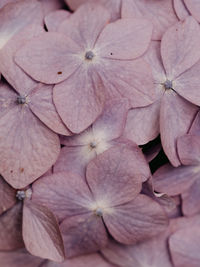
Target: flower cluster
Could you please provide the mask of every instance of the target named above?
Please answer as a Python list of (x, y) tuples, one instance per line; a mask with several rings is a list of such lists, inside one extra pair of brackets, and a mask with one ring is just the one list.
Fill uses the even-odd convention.
[(0, 267), (121, 267), (200, 267), (199, 249), (200, 243), (200, 41), (200, 1), (192, 0), (7, 0), (0, 0)]

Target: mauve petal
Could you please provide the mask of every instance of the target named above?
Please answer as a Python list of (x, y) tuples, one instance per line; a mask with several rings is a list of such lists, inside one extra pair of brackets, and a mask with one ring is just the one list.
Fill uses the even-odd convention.
[(123, 205), (119, 205), (115, 207), (113, 207), (111, 211), (103, 215), (103, 219), (107, 227), (109, 232), (118, 242), (129, 245), (134, 244), (138, 242), (152, 237), (159, 234), (167, 228), (168, 222), (167, 217), (164, 212), (161, 206), (156, 202), (150, 198), (144, 195), (140, 194), (133, 200)]
[(189, 134), (196, 135), (200, 135), (200, 111), (198, 111), (193, 122), (189, 131)]
[(179, 230), (172, 235), (169, 240), (169, 246), (173, 262), (175, 267), (199, 267), (200, 265), (200, 256), (199, 252), (200, 242), (200, 234), (199, 227), (194, 227), (191, 223), (190, 227), (180, 230)]
[(64, 253), (64, 248), (62, 238), (60, 233), (59, 226), (53, 214), (49, 209), (44, 206), (34, 203), (30, 201), (25, 201), (23, 209), (23, 237), (26, 248), (32, 255), (51, 260), (59, 262), (63, 261), (65, 256)]
[(41, 4), (42, 4), (43, 10), (44, 15), (46, 15), (51, 12), (58, 9), (63, 8), (64, 8), (64, 4), (63, 0), (40, 0)]
[(150, 105), (146, 107), (141, 108), (131, 109), (128, 113), (126, 124), (123, 135), (127, 138), (133, 141), (139, 145), (142, 145), (147, 143), (157, 137), (159, 133), (159, 128), (160, 106), (160, 100), (157, 100), (157, 101)]
[(4, 48), (0, 50), (0, 62), (1, 60), (0, 70), (3, 75), (6, 79), (10, 85), (12, 85), (15, 90), (21, 94), (25, 94), (27, 95), (37, 84), (37, 82), (35, 81), (22, 70), (14, 61), (14, 56), (17, 51), (27, 42), (31, 40), (34, 37), (44, 32), (44, 30), (42, 26), (38, 26), (37, 24), (32, 24), (25, 28), (18, 34), (10, 40)]
[(42, 263), (44, 260), (40, 258), (34, 256), (30, 254), (24, 249), (19, 249), (21, 250), (17, 250), (9, 252), (0, 252), (0, 263), (1, 263), (3, 267), (17, 267), (17, 265), (21, 267), (40, 267)]
[(153, 147), (151, 147), (144, 151), (145, 158), (146, 158), (148, 162), (150, 162), (158, 155), (161, 150), (162, 147), (160, 143), (153, 145)]
[(0, 216), (0, 250), (8, 251), (24, 247), (24, 243), (22, 237), (22, 203), (18, 203), (15, 205)]
[(84, 177), (81, 177), (76, 174), (64, 172), (59, 172), (61, 173), (56, 173), (50, 176), (43, 177), (34, 183), (32, 189), (33, 187), (32, 199), (33, 201), (41, 204), (49, 208), (56, 216), (60, 221), (67, 217), (76, 215), (81, 214), (87, 213), (90, 206), (93, 201), (92, 195), (87, 185), (84, 180)]
[(68, 130), (62, 121), (56, 110), (55, 106), (53, 102), (53, 86), (51, 85), (40, 84), (38, 87), (33, 90), (29, 96), (30, 97), (30, 101), (29, 106), (33, 113), (48, 127), (53, 131), (60, 134), (65, 135), (71, 135), (70, 131)]
[(41, 4), (34, 0), (25, 1), (27, 0), (20, 0), (22, 1), (18, 1), (15, 3), (11, 3), (7, 5), (0, 10), (0, 19), (1, 23), (0, 30), (0, 48), (1, 50), (12, 37), (20, 32), (23, 28), (32, 23), (34, 23), (42, 25), (42, 15)]
[(120, 137), (123, 131), (125, 124), (129, 106), (129, 103), (127, 99), (111, 99), (113, 100), (107, 102), (104, 107), (103, 113), (101, 115), (94, 123), (92, 127), (93, 132), (94, 136), (98, 139), (98, 136), (101, 137), (101, 132), (103, 133), (102, 134), (106, 140), (107, 141)]
[(136, 58), (142, 55), (147, 49), (150, 43), (153, 28), (151, 24), (148, 20), (144, 19), (120, 19), (113, 23), (108, 24), (104, 29), (100, 35), (96, 43), (95, 48), (99, 56), (106, 58), (113, 59), (119, 59), (128, 60)]
[(165, 31), (172, 25), (176, 22), (177, 22), (177, 18), (174, 11), (173, 6), (172, 0), (125, 0), (127, 1), (122, 1), (122, 18), (142, 18), (149, 19), (152, 23), (154, 27), (153, 35), (153, 39), (156, 40), (160, 40)]
[[(63, 263), (54, 263), (56, 262), (49, 261), (43, 265), (41, 266), (44, 267), (95, 267), (93, 266), (102, 267), (115, 267), (115, 266), (107, 262), (103, 257), (96, 253), (91, 253), (93, 254), (85, 255), (84, 255), (70, 259), (65, 260)], [(1, 253), (0, 256), (1, 258)], [(9, 266), (4, 266), (7, 267)]]
[(63, 22), (60, 26), (58, 30), (59, 32), (64, 34), (71, 38), (71, 39), (77, 43), (84, 49), (90, 50), (94, 48), (95, 43), (99, 35), (105, 26), (109, 21), (110, 19), (110, 15), (108, 11), (102, 6), (92, 3), (85, 3), (87, 4), (81, 6), (75, 13), (71, 15), (69, 19)]
[(75, 133), (79, 133), (84, 130), (92, 124), (102, 112), (104, 104), (104, 100), (105, 96), (104, 89), (101, 84), (101, 81), (98, 74), (94, 71), (83, 67), (80, 67), (73, 75), (63, 82), (55, 86), (53, 90), (53, 100), (55, 104), (57, 110), (63, 121), (71, 131)]
[(200, 59), (198, 62), (189, 69), (184, 72), (174, 81), (175, 85), (174, 88), (176, 92), (190, 102), (199, 106), (200, 104), (200, 79), (199, 75), (200, 71)]
[(149, 168), (145, 159), (140, 149), (130, 142), (129, 144), (120, 144), (113, 147), (103, 153), (99, 155), (89, 163), (86, 171), (87, 181), (92, 192), (95, 198), (97, 203), (102, 203), (103, 207), (110, 207), (125, 203), (135, 198), (139, 193), (141, 189), (141, 183), (146, 180), (150, 177), (150, 173)]
[(28, 42), (20, 49), (18, 51), (15, 56), (15, 62), (27, 73), (34, 79), (41, 82), (49, 84), (54, 84), (63, 81), (76, 71), (81, 64), (81, 60), (75, 55), (80, 53), (80, 48), (77, 43), (74, 42), (61, 33), (48, 32), (44, 33)]
[(4, 212), (12, 207), (13, 207), (16, 202), (16, 191), (8, 184), (6, 182), (3, 178), (4, 177), (0, 176), (0, 215)]
[(154, 87), (152, 72), (150, 67), (143, 59), (131, 60), (128, 61), (124, 60), (114, 60), (104, 59), (99, 66), (96, 66), (102, 80), (104, 86), (107, 92), (108, 98), (126, 98), (130, 100), (131, 107), (135, 108), (136, 107), (141, 107), (146, 106), (154, 102), (156, 97), (155, 92), (155, 85)]
[(184, 1), (182, 0), (173, 0), (174, 4), (174, 8), (177, 16), (180, 20), (183, 20), (187, 18), (187, 16), (191, 15), (190, 14), (188, 10), (185, 5)]
[(200, 42), (200, 27), (196, 20), (190, 16), (183, 22), (179, 22), (174, 25), (167, 30), (162, 39), (161, 44), (161, 53), (164, 65), (167, 75), (170, 80), (176, 78), (185, 71), (192, 67), (200, 58), (200, 50), (198, 49)]
[(187, 134), (189, 135), (182, 136), (178, 138), (177, 143), (178, 153), (180, 160), (183, 165), (198, 165), (197, 168), (197, 172), (199, 166), (199, 172), (200, 170), (200, 136), (191, 135)]
[[(17, 94), (7, 85), (1, 83), (0, 92), (2, 103), (0, 111), (0, 121), (1, 135), (4, 141), (5, 142), (0, 142), (0, 152), (1, 156), (0, 167), (0, 171), (5, 180), (15, 188), (22, 188), (28, 185), (48, 170), (55, 162), (60, 151), (60, 145), (58, 136), (50, 130), (37, 119), (28, 108), (27, 103), (23, 106), (16, 104)], [(10, 148), (12, 144), (12, 150)]]
[(172, 164), (176, 167), (180, 165), (180, 161), (177, 154), (177, 138), (187, 133), (194, 119), (198, 109), (198, 107), (192, 104), (171, 90), (165, 92), (165, 94), (161, 101), (160, 122), (160, 127), (161, 139), (164, 151)]
[(9, 3), (13, 3), (17, 1), (15, 0), (1, 0), (0, 7), (1, 8), (7, 4)]
[(101, 218), (95, 214), (90, 213), (84, 214), (71, 217), (64, 220), (60, 226), (61, 232), (63, 237), (66, 257), (69, 258), (80, 255), (95, 252), (107, 245), (107, 235), (105, 227)]
[(66, 171), (64, 172), (70, 172), (78, 174), (80, 176), (84, 177), (85, 173), (85, 170), (87, 165), (96, 155), (95, 151), (93, 151), (86, 146), (82, 146), (76, 145), (78, 146), (67, 146), (62, 148), (59, 156), (53, 168), (54, 173)]
[(197, 0), (183, 0), (183, 1), (185, 4), (187, 8), (194, 18), (199, 22), (200, 22), (200, 2)]
[(195, 172), (195, 167), (193, 166), (182, 166), (175, 168), (169, 164), (166, 164), (160, 168), (154, 173), (153, 178), (153, 184), (155, 191), (168, 194), (168, 195), (173, 196), (177, 195), (187, 190), (199, 176), (199, 172)]
[(196, 179), (196, 180), (182, 195), (182, 210), (184, 215), (187, 216), (192, 216), (199, 213), (200, 211), (200, 179)]
[(59, 31), (58, 30), (58, 29), (62, 22), (69, 18), (71, 14), (71, 13), (65, 10), (57, 10), (55, 11), (54, 11), (50, 13), (46, 16), (45, 16), (44, 20), (47, 27), (48, 31), (53, 32)]

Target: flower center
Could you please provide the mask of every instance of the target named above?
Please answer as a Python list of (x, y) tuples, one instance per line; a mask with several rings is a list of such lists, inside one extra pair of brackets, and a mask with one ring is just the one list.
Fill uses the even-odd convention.
[(26, 195), (25, 191), (19, 191), (21, 190), (17, 191), (16, 196), (17, 199), (21, 201), (24, 199), (25, 199)]
[(91, 51), (87, 51), (85, 54), (85, 59), (88, 60), (92, 60), (94, 57), (95, 56), (93, 52)]
[(97, 207), (99, 208), (96, 208), (95, 213), (96, 216), (102, 217), (103, 216), (103, 212), (101, 208)]
[(26, 97), (24, 96), (18, 95), (17, 98), (17, 104), (25, 104), (26, 102)]
[(89, 145), (91, 149), (92, 149), (96, 148), (97, 144), (94, 140), (93, 143), (92, 141)]
[(167, 79), (164, 83), (164, 86), (165, 90), (173, 89), (173, 85), (172, 81), (168, 80)]

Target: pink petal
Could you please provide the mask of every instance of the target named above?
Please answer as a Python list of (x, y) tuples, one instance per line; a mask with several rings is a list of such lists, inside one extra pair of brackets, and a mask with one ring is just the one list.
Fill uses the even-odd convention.
[(42, 84), (33, 90), (29, 96), (30, 97), (30, 101), (29, 105), (32, 112), (48, 127), (55, 132), (64, 135), (71, 135), (70, 131), (66, 128), (56, 110), (55, 106), (53, 102), (53, 86), (51, 85), (44, 85)]
[(42, 26), (42, 13), (41, 6), (37, 1), (31, 0), (27, 2), (26, 0), (20, 0), (22, 1), (18, 1), (15, 3), (10, 3), (10, 4), (3, 7), (0, 11), (0, 19), (1, 23), (0, 30), (0, 49), (2, 49), (12, 37), (20, 32), (23, 28), (32, 23), (41, 24)]
[(0, 216), (0, 241), (1, 239), (0, 246), (0, 250), (8, 251), (24, 247), (24, 243), (22, 237), (22, 207), (21, 203), (18, 203), (4, 213)]
[(190, 227), (180, 230), (176, 232), (171, 236), (169, 240), (169, 244), (173, 262), (176, 267), (189, 267), (187, 266), (194, 267), (199, 267), (200, 265), (199, 247), (200, 245), (200, 234), (199, 227), (194, 227), (192, 224)]
[(159, 127), (160, 105), (160, 100), (157, 100), (157, 101), (150, 105), (146, 107), (141, 108), (131, 109), (128, 113), (128, 115), (124, 132), (124, 136), (129, 139), (133, 141), (139, 145), (142, 145), (147, 143), (157, 137), (159, 133)]
[(107, 233), (101, 218), (91, 213), (86, 213), (88, 214), (74, 216), (66, 219), (62, 223), (60, 227), (64, 242), (66, 254), (67, 259), (68, 258), (98, 251), (100, 249), (106, 246), (107, 242)]
[(97, 202), (101, 201), (103, 199), (106, 207), (114, 206), (125, 203), (131, 200), (137, 196), (141, 189), (141, 183), (150, 177), (150, 174), (148, 166), (142, 154), (141, 150), (134, 145), (129, 143), (128, 145), (123, 144), (113, 147), (101, 154), (96, 158), (91, 161), (88, 166), (86, 174), (88, 183), (91, 190)]
[(30, 254), (24, 249), (19, 249), (21, 250), (17, 250), (9, 252), (0, 252), (0, 261), (3, 267), (16, 267), (16, 263), (20, 263), (20, 267), (37, 267), (41, 266), (41, 265), (44, 260), (40, 258), (34, 256)]
[[(179, 157), (182, 164), (187, 165), (200, 165), (200, 136), (190, 135), (184, 135), (186, 136), (179, 137), (178, 140), (177, 144)], [(199, 169), (200, 171), (200, 166)]]
[(43, 12), (45, 16), (46, 15), (49, 13), (53, 11), (64, 7), (64, 4), (62, 0), (40, 0), (43, 8)]
[(153, 182), (154, 190), (158, 192), (165, 193), (171, 196), (177, 195), (187, 190), (199, 176), (199, 173), (195, 172), (194, 173), (195, 167), (193, 166), (181, 166), (177, 168), (175, 168), (172, 166), (168, 164), (166, 164), (160, 168), (154, 173), (153, 178)]
[(56, 32), (63, 21), (64, 21), (70, 17), (71, 13), (65, 10), (58, 10), (54, 11), (50, 13), (46, 16), (45, 17), (45, 23), (47, 27), (48, 31)]
[(197, 112), (197, 113), (193, 122), (189, 131), (189, 134), (196, 135), (200, 135), (200, 112)]
[(107, 262), (103, 257), (96, 253), (91, 253), (93, 254), (78, 256), (80, 257), (75, 257), (71, 259), (67, 259), (65, 262), (61, 263), (57, 263), (50, 261), (49, 261), (45, 264), (41, 266), (43, 267), (95, 267), (93, 266), (102, 267), (115, 267), (115, 266)]
[(199, 213), (200, 211), (200, 189), (199, 191), (200, 185), (200, 180), (199, 178), (198, 180), (199, 176), (194, 183), (182, 194), (182, 210), (184, 215), (187, 216), (192, 216)]
[(180, 20), (183, 20), (187, 18), (187, 16), (189, 16), (190, 15), (188, 10), (185, 5), (184, 0), (173, 0), (174, 4), (174, 8), (177, 16)]
[(60, 233), (58, 224), (53, 214), (44, 206), (39, 205), (34, 203), (30, 201), (24, 202), (23, 213), (23, 237), (25, 244), (26, 248), (32, 255), (51, 260), (61, 262), (64, 260), (64, 250), (62, 238)]
[(168, 77), (171, 80), (177, 77), (185, 71), (192, 67), (200, 58), (200, 50), (198, 49), (200, 41), (200, 27), (198, 23), (192, 17), (188, 17), (184, 22), (179, 22), (174, 25), (167, 30), (162, 39), (161, 44), (161, 53), (163, 61), (164, 66)]
[(27, 73), (34, 79), (41, 82), (49, 84), (54, 84), (63, 81), (76, 71), (81, 64), (81, 60), (75, 55), (80, 52), (79, 46), (71, 40), (62, 34), (53, 32), (47, 32), (49, 33), (44, 33), (28, 42), (16, 53), (15, 60), (18, 65)]
[(37, 84), (37, 82), (35, 81), (22, 70), (14, 61), (14, 56), (17, 51), (27, 42), (31, 40), (34, 37), (44, 32), (44, 30), (42, 26), (38, 26), (37, 24), (32, 24), (22, 30), (20, 33), (15, 36), (9, 41), (5, 47), (0, 50), (0, 62), (1, 60), (0, 70), (3, 75), (9, 83), (9, 84), (13, 86), (13, 88), (21, 94), (25, 94), (27, 95)]
[[(71, 15), (69, 19), (64, 21), (60, 26), (58, 30), (62, 33), (68, 36), (74, 41), (77, 43), (84, 49), (90, 50), (93, 49), (97, 39), (99, 35), (110, 19), (110, 15), (109, 13), (103, 6), (97, 5), (93, 3), (85, 3), (87, 4), (81, 6), (75, 13)], [(76, 27), (76, 31), (74, 30)]]
[(9, 3), (13, 3), (17, 1), (15, 0), (1, 0), (0, 7), (1, 8), (7, 4)]
[(84, 177), (81, 177), (76, 174), (64, 172), (60, 172), (52, 175), (44, 177), (40, 179), (33, 184), (33, 188), (32, 199), (33, 201), (41, 204), (49, 208), (56, 216), (60, 221), (67, 217), (76, 215), (77, 214), (82, 214), (87, 213), (91, 203), (93, 200), (92, 195), (89, 189), (84, 180)]
[(142, 18), (149, 19), (152, 23), (154, 27), (153, 35), (153, 39), (156, 40), (160, 40), (165, 31), (172, 25), (177, 21), (173, 7), (172, 0), (125, 0), (127, 1), (122, 1), (122, 18)]
[(160, 125), (161, 139), (164, 151), (172, 164), (177, 167), (180, 163), (177, 153), (176, 144), (177, 146), (177, 138), (187, 133), (191, 125), (197, 111), (197, 107), (185, 100), (177, 94), (171, 90), (167, 91), (161, 101)]
[(184, 2), (187, 8), (194, 18), (199, 22), (200, 22), (200, 2), (197, 0), (184, 0)]
[(98, 67), (98, 71), (100, 74), (103, 84), (107, 91), (108, 98), (115, 98), (124, 97), (130, 100), (131, 107), (135, 108), (136, 107), (141, 107), (149, 105), (155, 101), (155, 87), (153, 83), (153, 78), (151, 69), (149, 65), (142, 59), (138, 59), (133, 61), (131, 60), (128, 61), (124, 60), (116, 60), (104, 59)]
[[(47, 171), (55, 162), (60, 151), (60, 145), (58, 136), (41, 123), (31, 112), (26, 104), (22, 105), (16, 104), (17, 96), (9, 86), (2, 83), (0, 87), (1, 101), (2, 104), (0, 110), (0, 118), (1, 138), (3, 138), (4, 142), (0, 142), (0, 152), (1, 156), (0, 167), (0, 172), (6, 181), (15, 188), (22, 188), (28, 185)], [(22, 149), (24, 153), (21, 153)]]
[(95, 137), (101, 136), (101, 132), (105, 137), (104, 138), (108, 141), (120, 137), (124, 129), (127, 115), (129, 106), (129, 103), (127, 99), (114, 99), (112, 100), (107, 102), (101, 115), (94, 123), (92, 127), (93, 133)]
[(120, 19), (113, 23), (108, 24), (102, 32), (99, 37), (94, 48), (96, 49), (99, 56), (111, 59), (119, 59), (128, 60), (133, 59), (142, 55), (147, 49), (149, 45), (151, 39), (153, 27), (149, 21), (145, 19)]
[(6, 183), (2, 176), (0, 176), (0, 214), (1, 214), (12, 207), (13, 207), (16, 202), (16, 191)]
[(200, 88), (200, 80), (199, 76), (200, 68), (200, 59), (197, 63), (180, 75), (175, 81), (175, 88), (174, 88), (178, 94), (179, 94), (187, 100), (192, 103), (198, 105), (200, 105), (200, 92), (199, 94)]
[(146, 196), (141, 194), (131, 201), (123, 205), (120, 205), (112, 208), (112, 212), (103, 214), (103, 218), (105, 223), (110, 233), (118, 242), (129, 245), (152, 237), (159, 234), (166, 229), (168, 223), (167, 218), (163, 210), (159, 204), (150, 198)]
[(98, 74), (94, 71), (87, 70), (87, 68), (81, 67), (69, 78), (65, 81), (61, 83), (56, 85), (53, 90), (53, 99), (57, 110), (63, 121), (71, 131), (75, 133), (79, 133), (84, 130), (92, 124), (97, 118), (101, 113), (103, 108), (104, 102), (104, 89), (101, 85), (101, 81), (99, 78)]

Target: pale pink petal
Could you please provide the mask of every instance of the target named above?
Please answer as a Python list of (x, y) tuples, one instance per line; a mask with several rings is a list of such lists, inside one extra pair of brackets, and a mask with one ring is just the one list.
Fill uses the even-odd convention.
[(141, 185), (142, 181), (147, 180), (150, 176), (149, 169), (147, 163), (142, 154), (141, 150), (134, 145), (129, 143), (130, 144), (125, 144), (117, 145), (109, 149), (90, 162), (87, 168), (86, 174), (88, 183), (91, 190), (97, 202), (101, 202), (102, 198), (105, 203), (104, 207), (105, 206), (115, 206), (124, 203), (131, 200), (137, 196), (141, 189)]
[(44, 15), (46, 15), (51, 12), (58, 9), (63, 8), (64, 6), (63, 0), (40, 0), (41, 4), (42, 4), (43, 10)]
[(33, 115), (26, 104), (22, 105), (16, 104), (17, 98), (17, 94), (8, 86), (4, 84), (1, 84), (0, 89), (1, 108), (0, 109), (0, 119), (1, 137), (4, 141), (0, 143), (0, 152), (1, 156), (0, 167), (0, 172), (6, 181), (15, 188), (22, 188), (28, 185), (47, 171), (55, 162), (60, 151), (60, 145), (58, 136), (50, 130)]
[(16, 202), (16, 191), (10, 186), (9, 186), (3, 178), (4, 177), (0, 176), (0, 214), (1, 214), (10, 208), (13, 207)]
[(157, 137), (159, 133), (159, 128), (160, 106), (160, 100), (157, 100), (156, 102), (146, 107), (141, 108), (131, 109), (128, 113), (126, 124), (123, 135), (127, 138), (133, 141), (139, 145), (142, 145), (147, 143)]
[(13, 3), (17, 1), (15, 0), (1, 0), (0, 7), (1, 8), (7, 4), (9, 3)]
[(47, 27), (48, 31), (50, 31), (54, 32), (58, 31), (58, 29), (60, 25), (64, 20), (68, 19), (71, 14), (71, 13), (65, 10), (58, 10), (54, 11), (50, 13), (46, 16), (45, 17), (45, 23)]
[(101, 218), (97, 215), (90, 213), (86, 213), (88, 214), (74, 216), (66, 219), (62, 223), (60, 227), (64, 242), (65, 250), (66, 257), (68, 258), (85, 254), (95, 252), (106, 246), (107, 242), (107, 235), (105, 227)]
[(182, 194), (182, 210), (184, 215), (187, 216), (192, 216), (199, 213), (200, 211), (200, 181), (199, 176), (194, 183)]
[(79, 133), (84, 130), (92, 124), (97, 118), (101, 113), (103, 108), (105, 95), (103, 86), (101, 88), (101, 81), (98, 75), (95, 71), (86, 70), (88, 68), (80, 67), (72, 76), (65, 81), (61, 83), (56, 85), (53, 90), (53, 100), (55, 104), (57, 110), (60, 116), (63, 121), (71, 131), (75, 133)]
[(200, 2), (197, 0), (184, 0), (184, 2), (187, 8), (194, 18), (199, 22), (200, 22)]
[(109, 232), (118, 242), (129, 245), (152, 237), (162, 233), (166, 228), (168, 224), (167, 218), (161, 206), (156, 202), (150, 198), (141, 194), (133, 200), (123, 205), (119, 205), (115, 207), (113, 207), (110, 213), (106, 213), (102, 216), (107, 227)]
[(95, 43), (99, 35), (110, 19), (110, 15), (109, 13), (103, 6), (97, 5), (94, 3), (85, 3), (87, 4), (81, 6), (75, 13), (71, 15), (69, 19), (65, 20), (60, 26), (58, 30), (60, 32), (66, 35), (81, 46), (84, 49), (90, 50), (94, 48)]
[(31, 110), (45, 125), (55, 132), (64, 135), (71, 135), (70, 131), (68, 130), (62, 121), (56, 110), (55, 106), (53, 102), (53, 86), (51, 85), (47, 85), (41, 84), (35, 88), (30, 94), (29, 97), (30, 97), (30, 101), (29, 106)]
[(171, 80), (177, 77), (185, 71), (192, 67), (200, 58), (200, 50), (198, 49), (200, 41), (200, 27), (196, 20), (190, 16), (183, 22), (179, 22), (174, 25), (167, 30), (162, 39), (161, 44), (161, 53), (163, 61), (164, 66), (168, 77)]
[(95, 49), (100, 56), (111, 59), (119, 59), (128, 60), (133, 59), (142, 55), (147, 49), (150, 43), (153, 28), (151, 24), (148, 20), (144, 19), (121, 19), (107, 25), (102, 32), (99, 37), (95, 45)]
[[(200, 165), (200, 140), (200, 136), (190, 135), (187, 135), (179, 137), (177, 142), (178, 152), (179, 157), (182, 164), (187, 165)], [(199, 167), (199, 172), (200, 170), (200, 166)], [(198, 170), (198, 166), (197, 167)]]
[(173, 6), (172, 0), (125, 0), (127, 1), (122, 1), (122, 18), (142, 18), (149, 19), (152, 23), (154, 27), (153, 35), (153, 39), (156, 40), (160, 40), (165, 31), (172, 25), (176, 22), (177, 22), (177, 18), (174, 11)]
[(200, 68), (200, 59), (198, 62), (189, 69), (184, 72), (174, 81), (175, 85), (175, 88), (176, 92), (190, 102), (199, 106), (200, 104), (200, 80), (199, 76)]
[(100, 66), (96, 66), (100, 75), (102, 79), (103, 84), (106, 89), (109, 98), (119, 97), (126, 98), (130, 100), (131, 107), (135, 108), (136, 107), (141, 107), (146, 106), (154, 102), (156, 97), (155, 92), (155, 85), (154, 87), (152, 72), (150, 67), (143, 59), (133, 60), (125, 61), (127, 60), (115, 60), (103, 59)]
[(189, 102), (185, 100), (173, 91), (168, 89), (165, 94), (161, 101), (160, 126), (161, 139), (164, 151), (172, 164), (177, 167), (180, 163), (177, 153), (177, 148), (176, 150), (177, 142), (177, 138), (187, 133), (195, 117), (196, 111), (197, 113), (198, 108)]
[(10, 3), (10, 4), (3, 7), (0, 11), (0, 19), (1, 23), (0, 28), (0, 49), (2, 49), (13, 36), (17, 34), (25, 27), (30, 24), (35, 23), (39, 25), (42, 25), (42, 15), (41, 4), (34, 0), (25, 1), (27, 0), (20, 0), (22, 1), (18, 1), (15, 3)]
[(70, 39), (60, 33), (50, 32), (46, 32), (28, 42), (17, 52), (15, 58), (15, 62), (28, 74), (34, 79), (41, 82), (49, 84), (54, 84), (63, 81), (76, 71), (81, 64), (81, 60), (75, 55), (80, 52), (80, 48), (77, 43), (74, 42)]
[(194, 171), (196, 167), (192, 166), (182, 166), (175, 168), (172, 166), (168, 164), (166, 164), (160, 168), (154, 173), (153, 178), (153, 182), (154, 190), (161, 193), (165, 193), (171, 196), (177, 195), (187, 190), (199, 176), (199, 173)]
[(33, 188), (32, 199), (33, 201), (41, 204), (48, 207), (56, 216), (60, 221), (66, 218), (66, 217), (73, 216), (77, 214), (83, 214), (88, 212), (88, 208), (93, 200), (92, 195), (88, 187), (85, 182), (84, 177), (81, 177), (76, 174), (64, 172), (59, 172), (61, 173), (56, 173), (50, 176), (47, 176), (40, 179), (33, 184)]
[(24, 243), (22, 237), (22, 203), (18, 203), (15, 205), (0, 216), (0, 250), (8, 251), (24, 247)]
[(34, 256), (30, 254), (24, 249), (19, 249), (21, 250), (17, 250), (9, 252), (0, 252), (0, 263), (5, 267), (16, 267), (16, 263), (19, 264), (20, 262), (20, 267), (37, 267), (41, 266), (41, 265), (44, 260), (40, 258)]
[[(99, 254), (95, 253), (91, 253), (91, 254), (79, 256), (80, 257), (73, 257), (75, 258), (65, 260), (63, 263), (57, 263), (50, 261), (46, 262), (42, 267), (95, 267), (93, 266), (102, 267), (116, 267), (108, 262)], [(1, 253), (0, 255), (0, 260), (1, 258)], [(7, 267), (6, 265), (5, 267)], [(12, 265), (11, 267), (13, 267)]]
[(104, 137), (107, 141), (120, 137), (124, 129), (127, 115), (129, 106), (129, 103), (127, 99), (114, 99), (112, 100), (107, 102), (101, 115), (94, 123), (92, 127), (93, 133), (95, 137), (99, 135), (100, 135), (101, 131), (102, 133), (105, 137)]
[(8, 82), (11, 85), (21, 94), (25, 94), (27, 95), (37, 84), (37, 82), (35, 81), (29, 76), (15, 63), (14, 58), (15, 53), (27, 42), (31, 40), (34, 37), (44, 32), (44, 30), (42, 26), (38, 26), (37, 24), (32, 24), (25, 28), (20, 33), (16, 35), (9, 41), (5, 47), (0, 50), (0, 62), (1, 60), (0, 70), (4, 77)]
[(55, 217), (54, 217), (53, 213), (44, 206), (36, 204), (30, 201), (25, 201), (23, 209), (23, 237), (26, 248), (32, 255), (51, 260), (61, 262), (64, 260), (64, 248), (63, 243), (58, 224)]
[(187, 16), (191, 15), (190, 14), (184, 2), (184, 0), (173, 0), (174, 4), (174, 8), (177, 16), (180, 20), (183, 20), (187, 18)]
[(173, 263), (175, 267), (199, 267), (200, 265), (200, 256), (199, 252), (200, 240), (200, 234), (199, 227), (194, 227), (191, 223), (190, 227), (183, 229), (179, 230), (172, 235), (169, 240), (169, 245)]

